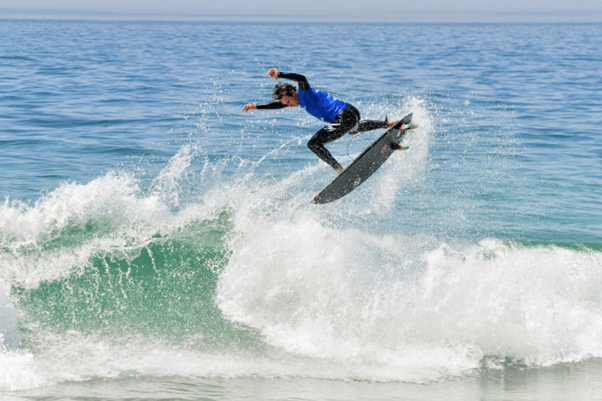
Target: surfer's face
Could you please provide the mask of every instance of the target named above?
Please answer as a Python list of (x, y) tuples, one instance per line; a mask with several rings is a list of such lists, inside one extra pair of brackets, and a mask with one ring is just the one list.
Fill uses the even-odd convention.
[(280, 102), (290, 107), (294, 107), (299, 105), (298, 96), (297, 92), (296, 91), (292, 91), (292, 96), (288, 95), (285, 95), (280, 98)]

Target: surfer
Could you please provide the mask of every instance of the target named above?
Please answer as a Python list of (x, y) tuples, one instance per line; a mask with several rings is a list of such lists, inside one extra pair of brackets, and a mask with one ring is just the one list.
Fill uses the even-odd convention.
[(359, 111), (351, 104), (334, 98), (326, 93), (316, 90), (310, 86), (305, 76), (299, 74), (279, 72), (275, 67), (268, 71), (268, 75), (274, 79), (281, 78), (287, 79), (298, 83), (299, 89), (288, 83), (277, 83), (272, 94), (273, 101), (269, 103), (258, 105), (254, 103), (248, 103), (242, 108), (243, 112), (253, 109), (277, 109), (300, 106), (316, 118), (329, 123), (312, 136), (307, 145), (310, 150), (340, 174), (344, 169), (324, 146), (324, 145), (340, 138), (346, 134), (354, 134), (393, 126), (398, 121), (388, 122), (386, 118), (384, 121), (365, 120), (361, 121)]

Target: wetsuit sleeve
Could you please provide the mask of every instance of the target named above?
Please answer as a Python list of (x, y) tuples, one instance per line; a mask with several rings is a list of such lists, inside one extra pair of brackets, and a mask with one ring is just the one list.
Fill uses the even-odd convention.
[(275, 102), (267, 103), (268, 104), (257, 105), (257, 109), (261, 110), (262, 109), (279, 109), (289, 107), (279, 101), (273, 101)]
[(286, 73), (280, 72), (278, 76), (278, 78), (282, 78), (294, 81), (298, 83), (299, 85), (299, 89), (303, 91), (306, 91), (310, 89), (310, 86), (305, 76), (299, 74), (291, 73)]

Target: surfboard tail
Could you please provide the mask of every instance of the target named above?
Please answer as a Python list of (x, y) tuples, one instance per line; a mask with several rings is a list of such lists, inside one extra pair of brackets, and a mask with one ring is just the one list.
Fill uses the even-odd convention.
[(402, 125), (409, 126), (410, 126), (412, 121), (413, 113), (410, 113), (401, 120), (399, 121), (394, 125), (390, 128), (399, 129), (404, 129), (400, 127), (404, 126)]

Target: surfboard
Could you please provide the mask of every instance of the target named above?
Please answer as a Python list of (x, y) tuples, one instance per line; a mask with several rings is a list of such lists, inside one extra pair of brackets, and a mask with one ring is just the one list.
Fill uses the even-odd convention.
[[(385, 163), (388, 158), (397, 150), (401, 141), (411, 127), (412, 116), (412, 112), (390, 128), (369, 146), (350, 164), (327, 186), (311, 201), (315, 204), (324, 204), (332, 202), (341, 198), (348, 194), (359, 186), (364, 182)], [(405, 124), (408, 128), (400, 130), (400, 127)]]

